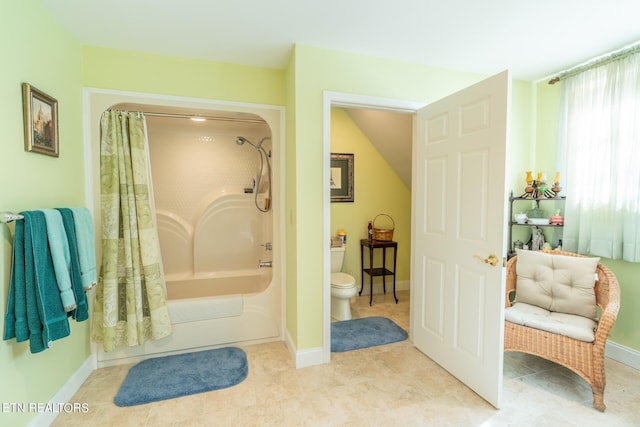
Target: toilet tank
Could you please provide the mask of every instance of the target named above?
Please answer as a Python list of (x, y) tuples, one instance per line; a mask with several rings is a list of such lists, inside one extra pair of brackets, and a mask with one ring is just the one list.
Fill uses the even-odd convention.
[(341, 272), (344, 258), (345, 250), (345, 245), (340, 247), (335, 247), (331, 248), (331, 273)]

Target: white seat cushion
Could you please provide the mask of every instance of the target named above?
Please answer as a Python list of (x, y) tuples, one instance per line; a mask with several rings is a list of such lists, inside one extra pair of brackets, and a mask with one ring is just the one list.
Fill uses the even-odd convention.
[(549, 311), (577, 315), (597, 320), (597, 308), (594, 288), (596, 277), (596, 269), (600, 258), (584, 257), (577, 257), (562, 255), (554, 255), (542, 252), (522, 250), (517, 250), (516, 271), (517, 277), (515, 302), (534, 305)]
[(509, 321), (513, 323), (562, 335), (579, 340), (587, 342), (593, 342), (595, 338), (595, 331), (598, 325), (594, 320), (581, 316), (556, 312), (552, 312), (536, 306), (524, 303), (516, 303), (505, 310), (505, 320)]

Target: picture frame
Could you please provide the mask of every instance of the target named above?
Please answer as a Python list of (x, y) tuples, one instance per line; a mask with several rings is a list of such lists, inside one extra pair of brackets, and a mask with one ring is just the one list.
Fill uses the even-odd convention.
[(58, 104), (57, 100), (27, 83), (22, 83), (23, 102), (24, 140), (25, 151), (43, 154), (55, 157), (59, 157), (58, 118)]
[(330, 180), (331, 202), (354, 202), (354, 154), (340, 153), (331, 153), (330, 172)]

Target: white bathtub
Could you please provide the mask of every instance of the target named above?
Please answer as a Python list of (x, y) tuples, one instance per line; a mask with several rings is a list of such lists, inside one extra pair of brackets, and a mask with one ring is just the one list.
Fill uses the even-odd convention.
[(272, 341), (282, 339), (282, 321), (281, 286), (274, 282), (274, 267), (259, 267), (260, 261), (272, 261), (272, 251), (265, 245), (271, 242), (271, 213), (265, 214), (256, 209), (252, 194), (226, 194), (214, 199), (203, 208), (194, 227), (173, 213), (157, 210), (158, 228), (166, 284), (168, 308), (173, 328), (172, 335), (164, 339), (146, 342), (143, 346), (117, 349), (110, 353), (101, 352), (98, 365), (102, 367), (141, 360), (154, 355), (174, 354), (200, 349), (213, 348), (229, 344)]

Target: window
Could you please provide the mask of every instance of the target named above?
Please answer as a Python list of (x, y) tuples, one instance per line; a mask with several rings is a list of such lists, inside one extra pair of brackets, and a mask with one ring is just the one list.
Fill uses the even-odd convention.
[(640, 262), (640, 54), (635, 54), (586, 71), (566, 79), (561, 98), (559, 136), (559, 160), (564, 164), (567, 196), (563, 242), (563, 249), (580, 253), (635, 262)]

